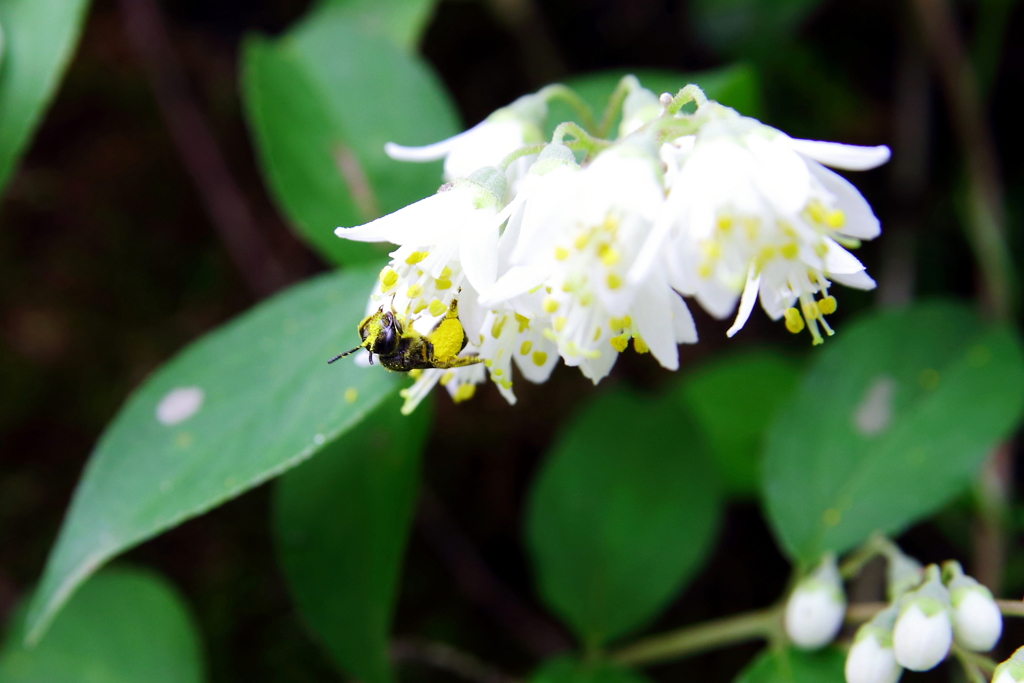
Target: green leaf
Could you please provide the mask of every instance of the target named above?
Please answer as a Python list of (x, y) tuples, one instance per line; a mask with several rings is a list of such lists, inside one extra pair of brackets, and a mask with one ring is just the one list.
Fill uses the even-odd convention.
[(177, 592), (162, 577), (140, 569), (118, 568), (103, 571), (88, 581), (69, 602), (46, 636), (34, 649), (23, 646), (23, 634), (18, 626), (13, 629), (0, 655), (0, 679), (6, 683), (197, 683), (204, 678), (199, 638), (187, 609)]
[(546, 662), (530, 676), (529, 683), (649, 683), (649, 679), (637, 672), (602, 661), (581, 662), (570, 656), (562, 656)]
[(682, 380), (676, 395), (702, 428), (725, 489), (731, 493), (745, 496), (755, 494), (759, 489), (764, 433), (776, 408), (788, 398), (796, 386), (799, 376), (797, 362), (779, 353), (766, 350), (756, 350), (736, 353), (713, 360)]
[[(603, 71), (567, 79), (566, 84), (593, 108), (596, 117), (600, 118), (610, 96), (621, 78), (630, 73), (636, 76), (644, 87), (656, 93), (669, 92), (674, 94), (687, 84), (695, 83), (703, 89), (708, 97), (736, 109), (744, 115), (759, 116), (762, 109), (760, 84), (757, 72), (749, 65), (739, 63), (727, 67), (689, 74), (667, 70), (647, 69)], [(577, 120), (578, 116), (564, 103), (557, 101), (550, 103), (548, 121), (549, 134), (558, 123), (569, 120)], [(619, 125), (617, 119), (613, 126)]]
[(840, 553), (857, 545), (875, 531), (895, 533), (940, 507), (967, 487), (987, 452), (1018, 425), (1024, 405), (1024, 364), (1020, 340), (1009, 328), (984, 325), (965, 306), (934, 301), (904, 310), (878, 312), (842, 329), (818, 355), (793, 397), (782, 407), (769, 429), (764, 460), (764, 494), (768, 516), (783, 547), (797, 561), (812, 562), (825, 550)]
[(419, 146), (455, 135), (459, 127), (452, 106), (436, 76), (424, 62), (383, 37), (364, 34), (354, 26), (345, 7), (326, 6), (274, 41), (258, 35), (247, 36), (242, 49), (242, 96), (261, 164), (273, 195), (301, 237), (329, 261), (339, 264), (352, 264), (374, 259), (388, 250), (385, 246), (353, 242), (335, 237), (334, 228), (361, 224), (432, 194), (441, 183), (441, 162), (421, 164), (393, 161), (382, 152), (386, 141)]
[(822, 0), (695, 0), (689, 4), (690, 16), (702, 41), (726, 55), (753, 57), (762, 55), (774, 46), (789, 41), (804, 21), (820, 4)]
[(404, 551), (418, 491), (420, 457), (429, 422), (429, 410), (425, 406), (408, 418), (400, 414), (401, 401), (396, 398), (385, 402), (356, 428), (337, 440), (318, 457), (282, 477), (277, 485), (275, 513), (277, 546), (287, 579), (300, 611), (344, 671), (364, 683), (389, 683), (392, 679), (388, 659), (388, 638)]
[[(395, 377), (380, 368), (359, 368), (349, 359), (327, 367), (325, 360), (357, 343), (356, 328), (363, 314), (367, 293), (375, 271), (360, 269), (314, 279), (279, 294), (188, 347), (151, 376), (129, 399), (98, 442), (77, 489), (29, 613), (29, 637), (40, 637), (46, 625), (77, 585), (108, 559), (132, 546), (224, 502), (300, 463), (358, 422), (396, 388)], [(199, 410), (186, 418), (190, 402), (201, 394)]]
[(628, 632), (654, 616), (683, 586), (701, 564), (713, 540), (719, 502), (714, 473), (696, 429), (674, 400), (641, 399), (626, 392), (599, 396), (563, 431), (533, 486), (527, 509), (527, 536), (540, 592), (549, 605), (572, 627), (587, 646), (592, 647)]
[(765, 650), (735, 678), (734, 683), (842, 683), (844, 679), (845, 653), (835, 648), (829, 647), (818, 651), (810, 652), (793, 649), (776, 652)]
[(0, 27), (2, 34), (0, 45), (3, 50), (0, 74), (0, 189), (5, 186), (14, 166), (27, 144), (45, 108), (55, 93), (60, 78), (69, 62), (80, 33), (89, 0), (4, 0), (0, 5)]
[(436, 4), (436, 0), (393, 0), (383, 3), (378, 0), (324, 0), (322, 4), (326, 6), (335, 7), (349, 25), (365, 34), (385, 36), (396, 44), (413, 50), (418, 43), (434, 10)]

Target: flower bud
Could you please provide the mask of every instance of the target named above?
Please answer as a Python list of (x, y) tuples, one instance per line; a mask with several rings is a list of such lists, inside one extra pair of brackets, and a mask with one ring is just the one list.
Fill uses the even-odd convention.
[(845, 665), (845, 678), (848, 683), (896, 683), (902, 675), (903, 667), (897, 663), (893, 648), (892, 635), (897, 609), (891, 607), (876, 615), (872, 621), (861, 626), (848, 653)]
[(953, 631), (956, 642), (967, 650), (982, 652), (991, 650), (998, 641), (1002, 633), (1003, 622), (1001, 613), (990, 590), (971, 577), (964, 574), (959, 564), (955, 562), (947, 562), (943, 568), (951, 598)]
[(931, 565), (926, 569), (925, 582), (921, 587), (907, 594), (900, 600), (899, 613), (893, 633), (893, 641), (896, 661), (905, 668), (915, 671), (929, 670), (945, 659), (952, 643), (952, 628), (949, 615), (950, 605), (949, 592), (941, 582), (937, 566)]
[(887, 575), (887, 583), (889, 599), (895, 602), (906, 592), (916, 587), (921, 581), (923, 574), (923, 567), (918, 561), (904, 554), (895, 545), (890, 544), (886, 554), (888, 566)]
[(1024, 646), (1016, 650), (1011, 657), (997, 666), (994, 671), (992, 677), (992, 683), (1018, 683), (1024, 679)]
[(793, 591), (786, 605), (785, 618), (786, 631), (791, 641), (800, 648), (809, 649), (821, 648), (833, 640), (841, 628), (846, 607), (846, 602), (840, 575), (833, 555), (827, 555), (814, 572), (802, 579)]

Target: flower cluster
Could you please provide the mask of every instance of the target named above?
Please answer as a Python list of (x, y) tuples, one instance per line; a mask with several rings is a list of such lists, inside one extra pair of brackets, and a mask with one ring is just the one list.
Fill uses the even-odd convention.
[[(875, 552), (881, 552), (888, 561), (887, 581), (890, 604), (857, 630), (847, 656), (845, 674), (847, 683), (896, 683), (904, 670), (927, 671), (945, 660), (954, 647), (969, 653), (987, 652), (995, 646), (1002, 633), (1002, 614), (990, 591), (964, 572), (958, 562), (948, 560), (940, 569), (936, 564), (925, 567), (887, 541), (875, 539)], [(793, 589), (786, 606), (785, 626), (788, 637), (796, 647), (818, 649), (833, 641), (842, 627), (846, 610), (842, 579), (834, 557), (829, 555)], [(1024, 679), (1024, 665), (1013, 669), (1018, 675), (1011, 683)]]
[(406, 393), (406, 413), (437, 383), (443, 383), (456, 400), (467, 399), (488, 376), (512, 403), (512, 364), (531, 382), (545, 382), (558, 358), (596, 383), (609, 373), (618, 355), (631, 345), (637, 353), (651, 353), (666, 369), (678, 368), (678, 344), (696, 342), (698, 333), (683, 297), (688, 295), (717, 319), (736, 314), (729, 337), (742, 328), (758, 298), (767, 314), (795, 334), (807, 328), (816, 344), (833, 331), (825, 319), (838, 306), (829, 289), (833, 282), (867, 290), (875, 286), (862, 265), (847, 249), (879, 234), (879, 223), (857, 189), (822, 164), (850, 170), (870, 169), (887, 161), (889, 150), (795, 139), (707, 98), (695, 85), (658, 97), (627, 76), (612, 97), (612, 111), (622, 114), (616, 137), (569, 122), (557, 126), (550, 142), (539, 142), (550, 98), (567, 95), (564, 86), (551, 86), (517, 101), (459, 136), (419, 149), (387, 145), (390, 156), (410, 162), (444, 158), (445, 186), (435, 195), (365, 225), (336, 230), (340, 238), (397, 244), (367, 307), (369, 311), (388, 304), (420, 333), (430, 332), (456, 296), (468, 343), (462, 354), (482, 357), (485, 362), (454, 369), (427, 368)]

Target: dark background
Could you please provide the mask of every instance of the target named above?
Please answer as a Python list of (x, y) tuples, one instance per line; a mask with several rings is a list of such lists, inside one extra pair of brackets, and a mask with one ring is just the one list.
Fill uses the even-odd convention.
[[(172, 353), (262, 298), (229, 256), (160, 113), (150, 79), (125, 32), (122, 11), (135, 0), (99, 0), (91, 11), (80, 47), (55, 100), (0, 207), (0, 623), (37, 580), (82, 466), (102, 429), (134, 386)], [(859, 253), (881, 286), (876, 293), (842, 292), (839, 319), (877, 303), (931, 295), (976, 296), (977, 275), (963, 231), (964, 157), (911, 3), (877, 0), (821, 2), (791, 33), (768, 44), (738, 46), (706, 39), (686, 3), (655, 0), (452, 1), (440, 2), (422, 43), (422, 54), (438, 70), (469, 126), (519, 95), (561, 78), (606, 68), (657, 67), (691, 72), (730, 64), (738, 55), (759, 68), (767, 122), (795, 136), (892, 146), (895, 158), (886, 168), (854, 177), (883, 222), (883, 237)], [(420, 515), (407, 560), (394, 633), (450, 642), (520, 676), (536, 662), (490, 615), (487, 598), (471, 597), (452, 567), (472, 568), (475, 555), (539, 614), (520, 542), (522, 495), (557, 423), (595, 389), (564, 367), (542, 388), (517, 384), (520, 404), (509, 408), (493, 390), (454, 410), (446, 396), (437, 399), (438, 415), (426, 459), (425, 478), (443, 515)], [(212, 681), (336, 680), (339, 676), (306, 632), (290, 604), (267, 531), (270, 495), (266, 486), (133, 550), (126, 559), (158, 568), (184, 592), (201, 626)], [(161, 2), (164, 26), (187, 77), (188, 95), (210, 124), (233, 179), (284, 268), (286, 280), (294, 282), (326, 267), (290, 234), (261, 180), (238, 99), (238, 44), (246, 31), (280, 32), (309, 8), (302, 0)], [(753, 502), (732, 504), (711, 561), (698, 579), (654, 627), (667, 628), (770, 604), (783, 590), (789, 572)], [(1024, 9), (1017, 5), (993, 31), (984, 18), (995, 3), (961, 2), (954, 5), (958, 30), (969, 49), (1000, 44), (998, 67), (978, 70), (986, 87), (982, 105), (995, 146), (1006, 199), (1007, 233), (1018, 264), (1022, 261), (1020, 221), (1024, 184), (1018, 93), (1024, 90)], [(902, 539), (907, 550), (926, 562), (956, 556), (970, 566), (969, 516), (962, 502)], [(659, 681), (692, 675), (727, 681), (757, 649), (751, 644), (651, 670)], [(733, 346), (764, 343), (807, 354), (807, 343), (756, 313)], [(608, 381), (655, 388), (668, 377), (650, 358), (625, 355)], [(684, 368), (725, 347), (725, 323), (698, 318), (702, 344), (683, 349)], [(1024, 592), (1024, 550), (1015, 546), (1007, 563), (1006, 596)], [(402, 668), (406, 679), (451, 679), (414, 663)], [(470, 541), (470, 550), (442, 557), (437, 546), (453, 539)], [(1024, 632), (1016, 628), (1004, 642), (1024, 642)]]

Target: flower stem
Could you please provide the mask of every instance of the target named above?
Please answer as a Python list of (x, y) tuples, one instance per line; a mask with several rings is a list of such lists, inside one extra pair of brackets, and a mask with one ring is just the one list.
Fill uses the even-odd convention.
[(598, 136), (603, 136), (602, 128), (598, 128), (592, 109), (589, 104), (585, 101), (573, 90), (563, 84), (554, 84), (543, 87), (537, 94), (547, 101), (560, 100), (569, 106), (577, 115), (583, 128), (589, 131), (597, 131)]
[(755, 611), (711, 621), (643, 639), (612, 653), (611, 660), (626, 665), (646, 665), (678, 658), (754, 639), (773, 640), (777, 634), (782, 634), (782, 606), (774, 606), (764, 610)]
[(516, 160), (524, 156), (541, 153), (548, 143), (539, 143), (537, 144), (524, 146), (512, 151), (499, 162), (498, 167), (503, 170), (507, 170), (508, 166)]
[(590, 153), (603, 149), (611, 145), (611, 141), (592, 136), (578, 124), (570, 121), (561, 123), (555, 128), (552, 138), (552, 143), (561, 144), (566, 135), (571, 135)]
[(991, 674), (995, 668), (995, 662), (988, 657), (967, 651), (957, 645), (953, 645), (952, 652), (961, 665), (968, 680), (972, 683), (988, 683), (988, 674)]
[(596, 134), (600, 137), (604, 137), (608, 135), (612, 124), (624, 101), (629, 92), (640, 85), (635, 76), (629, 75), (625, 75), (618, 83), (610, 96), (602, 116), (600, 124), (596, 130)]
[(707, 104), (708, 100), (706, 95), (700, 87), (694, 84), (688, 84), (677, 93), (666, 108), (666, 113), (673, 117), (682, 107), (690, 102), (694, 102), (698, 109)]

